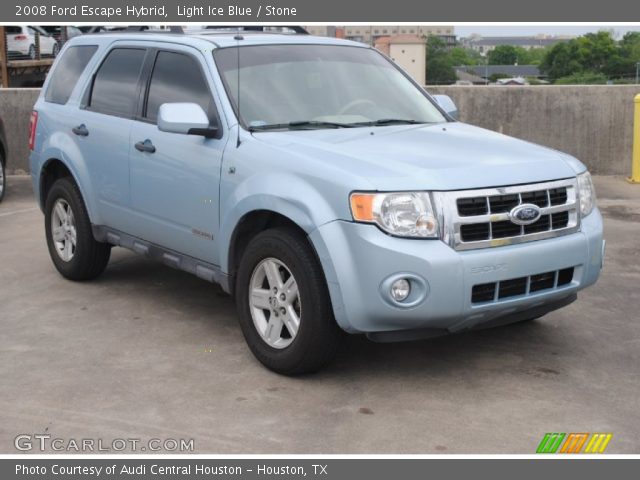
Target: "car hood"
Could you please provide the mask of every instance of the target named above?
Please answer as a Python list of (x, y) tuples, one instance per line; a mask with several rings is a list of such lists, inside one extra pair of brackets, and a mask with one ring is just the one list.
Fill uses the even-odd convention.
[(572, 157), (553, 150), (487, 130), (457, 122), (437, 124), (343, 129), (302, 130), (281, 132), (268, 132), (254, 133), (254, 137), (283, 151), (301, 157), (300, 161), (309, 161), (310, 169), (320, 161), (333, 163), (352, 175), (356, 173), (367, 180), (373, 190), (405, 190), (414, 189), (447, 190), (465, 189), (539, 182), (571, 177), (585, 170), (585, 166)]

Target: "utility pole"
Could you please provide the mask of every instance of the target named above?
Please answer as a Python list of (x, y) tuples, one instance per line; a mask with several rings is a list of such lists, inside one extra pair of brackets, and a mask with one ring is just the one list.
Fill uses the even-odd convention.
[(485, 85), (488, 85), (489, 83), (488, 69), (489, 61), (488, 57), (486, 58), (485, 69)]

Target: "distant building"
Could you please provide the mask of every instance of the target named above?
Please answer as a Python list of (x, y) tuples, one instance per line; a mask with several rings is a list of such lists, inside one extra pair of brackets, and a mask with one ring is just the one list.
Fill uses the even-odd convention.
[(547, 77), (539, 71), (538, 66), (534, 65), (477, 65), (473, 66), (456, 66), (454, 69), (459, 80), (470, 81), (475, 84), (486, 83), (493, 75), (502, 75), (509, 79), (518, 78), (535, 78), (539, 80), (543, 80)]
[(484, 37), (477, 35), (461, 39), (461, 43), (466, 47), (474, 50), (485, 56), (499, 45), (509, 45), (517, 47), (521, 47), (528, 50), (531, 49), (548, 47), (559, 43), (568, 41), (576, 37), (568, 36), (551, 36), (547, 35), (525, 36), (508, 36)]
[(388, 56), (412, 77), (417, 82), (421, 85), (424, 85), (426, 80), (426, 42), (424, 37), (415, 34), (413, 35), (396, 35), (388, 37), (381, 37), (376, 40), (375, 48)]
[(433, 35), (437, 36), (443, 40), (448, 45), (452, 47), (456, 45), (456, 38), (453, 26), (404, 25), (348, 25), (339, 27), (319, 26), (307, 26), (305, 27), (310, 34), (318, 36), (327, 36), (336, 37), (334, 30), (341, 30), (344, 32), (343, 37), (339, 37), (371, 45), (375, 45), (378, 39), (385, 37), (389, 37), (399, 35), (416, 35), (422, 37)]
[(306, 26), (304, 27), (310, 35), (317, 36), (329, 37), (340, 38), (344, 38), (344, 28), (335, 26)]
[(518, 86), (529, 85), (529, 83), (525, 78), (519, 77), (513, 77), (511, 78), (506, 78), (498, 79), (496, 83), (497, 85), (512, 86)]

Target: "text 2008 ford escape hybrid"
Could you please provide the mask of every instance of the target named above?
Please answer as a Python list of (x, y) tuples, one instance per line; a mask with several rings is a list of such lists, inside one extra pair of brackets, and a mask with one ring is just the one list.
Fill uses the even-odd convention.
[(342, 332), (361, 333), (376, 341), (405, 340), (536, 318), (574, 301), (578, 291), (597, 282), (604, 248), (602, 223), (589, 173), (581, 162), (562, 153), (457, 122), (450, 115), (451, 100), (429, 96), (386, 57), (367, 46), (342, 40), (296, 35), (208, 31), (200, 34), (107, 34), (77, 37), (67, 44), (55, 64), (33, 111), (30, 142), (34, 189), (45, 214), (45, 229), (51, 257), (60, 274), (75, 281), (95, 278), (106, 268), (112, 245), (123, 246), (220, 285), (236, 299), (241, 327), (253, 354), (269, 368), (287, 374), (317, 370), (331, 360)]

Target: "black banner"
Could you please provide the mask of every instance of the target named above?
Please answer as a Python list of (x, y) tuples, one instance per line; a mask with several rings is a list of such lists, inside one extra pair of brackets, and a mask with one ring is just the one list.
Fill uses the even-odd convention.
[(640, 20), (640, 10), (635, 2), (624, 0), (611, 0), (605, 3), (588, 0), (577, 3), (573, 0), (538, 0), (534, 2), (515, 2), (511, 0), (485, 0), (481, 2), (462, 0), (454, 2), (418, 2), (414, 0), (396, 0), (392, 2), (346, 2), (339, 0), (306, 1), (296, 0), (143, 0), (136, 2), (129, 0), (58, 0), (54, 2), (39, 0), (18, 0), (0, 4), (0, 21), (25, 23), (40, 22), (86, 22), (93, 23), (116, 22), (148, 22), (153, 23), (176, 22), (227, 22), (258, 23), (353, 22), (523, 22), (631, 22)]
[(609, 478), (634, 478), (640, 466), (640, 460), (585, 459), (569, 458), (534, 461), (530, 459), (375, 459), (329, 459), (320, 457), (308, 459), (245, 459), (209, 459), (198, 457), (189, 460), (152, 458), (142, 459), (84, 459), (79, 457), (73, 460), (49, 458), (40, 460), (0, 459), (0, 479), (103, 479), (108, 480), (137, 479), (187, 479), (202, 480), (214, 477), (246, 479), (270, 478), (347, 479), (388, 480), (407, 480), (479, 478), (538, 480), (542, 478), (579, 478), (583, 480)]

